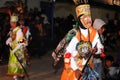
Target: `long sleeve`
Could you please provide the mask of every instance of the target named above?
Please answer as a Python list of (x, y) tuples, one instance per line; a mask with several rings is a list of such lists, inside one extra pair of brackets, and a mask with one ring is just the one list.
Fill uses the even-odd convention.
[(100, 54), (101, 53), (101, 49), (103, 49), (104, 48), (100, 40), (98, 33), (96, 33), (94, 40), (92, 43), (92, 48), (94, 48), (97, 43), (97, 52), (94, 54)]

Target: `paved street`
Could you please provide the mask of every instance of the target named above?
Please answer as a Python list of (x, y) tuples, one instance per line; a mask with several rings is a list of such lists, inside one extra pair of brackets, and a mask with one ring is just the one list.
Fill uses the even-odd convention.
[[(30, 75), (30, 80), (59, 80), (59, 79), (61, 72), (60, 70), (58, 73), (54, 74), (54, 69), (53, 69), (51, 64), (53, 64), (51, 62), (52, 58), (50, 54), (47, 54), (43, 56), (39, 59), (37, 58), (33, 58), (31, 59), (32, 63), (31, 61), (31, 66), (29, 70), (28, 68), (29, 77)], [(0, 80), (14, 80), (10, 77), (7, 77), (6, 75), (7, 69), (7, 65), (3, 65), (1, 66), (0, 64)]]

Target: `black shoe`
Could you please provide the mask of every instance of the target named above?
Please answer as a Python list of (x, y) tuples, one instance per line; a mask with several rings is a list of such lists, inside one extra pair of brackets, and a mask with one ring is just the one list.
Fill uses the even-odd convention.
[(24, 77), (19, 77), (19, 80), (24, 80), (26, 78)]

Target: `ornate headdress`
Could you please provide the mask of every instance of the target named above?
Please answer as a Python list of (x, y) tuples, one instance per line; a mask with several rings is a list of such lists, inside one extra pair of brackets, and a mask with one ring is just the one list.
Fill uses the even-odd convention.
[(10, 19), (11, 22), (17, 22), (18, 20), (18, 16), (11, 16)]
[(90, 5), (88, 4), (88, 0), (73, 0), (75, 4), (76, 8), (76, 13), (77, 17), (79, 17), (83, 15), (90, 15)]
[(10, 16), (10, 21), (13, 22), (17, 22), (18, 20), (18, 16), (17, 15), (14, 15)]

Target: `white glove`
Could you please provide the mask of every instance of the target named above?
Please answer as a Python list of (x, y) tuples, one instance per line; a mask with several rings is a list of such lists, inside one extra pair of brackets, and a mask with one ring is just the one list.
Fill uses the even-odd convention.
[(12, 42), (12, 38), (10, 37), (9, 37), (6, 42), (6, 46), (7, 45), (11, 46)]
[(26, 46), (25, 45), (24, 43), (20, 43), (16, 48), (12, 50), (13, 55), (17, 50), (22, 48)]

